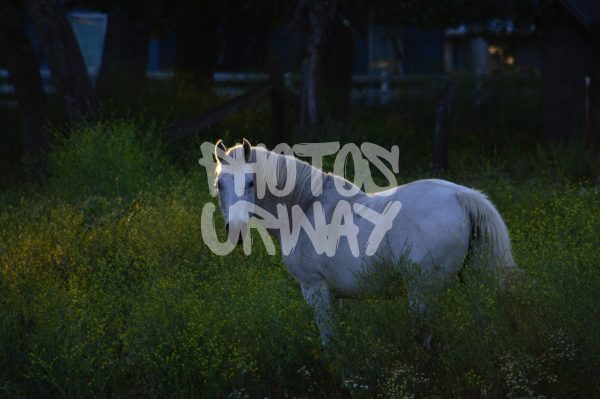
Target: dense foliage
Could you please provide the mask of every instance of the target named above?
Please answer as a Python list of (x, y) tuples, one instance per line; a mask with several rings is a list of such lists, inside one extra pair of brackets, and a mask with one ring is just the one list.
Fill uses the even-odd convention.
[[(378, 397), (588, 397), (600, 395), (600, 382), (597, 372), (600, 360), (600, 251), (600, 186), (589, 179), (597, 169), (589, 155), (575, 144), (568, 148), (533, 147), (516, 139), (527, 135), (527, 117), (508, 119), (499, 107), (486, 114), (485, 105), (475, 113), (467, 106), (454, 109), (467, 123), (453, 132), (450, 170), (444, 177), (485, 191), (498, 207), (509, 225), (517, 263), (524, 271), (524, 278), (506, 291), (499, 291), (483, 272), (468, 269), (433, 301), (436, 311), (424, 322), (434, 330), (434, 349), (423, 349), (418, 326), (401, 293), (391, 300), (346, 301), (338, 312), (335, 340), (330, 348), (322, 349), (309, 307), (304, 303), (298, 286), (277, 256), (271, 257), (257, 247), (249, 258), (239, 250), (225, 257), (215, 256), (202, 244), (199, 214), (209, 198), (205, 173), (197, 164), (198, 146), (188, 143), (175, 153), (155, 143), (148, 125), (130, 120), (85, 124), (56, 139), (49, 160), (51, 177), (43, 184), (33, 184), (0, 192), (0, 395), (34, 397), (150, 396), (217, 397)], [(428, 146), (423, 127), (407, 117), (430, 107), (412, 108), (400, 102), (392, 111), (373, 110), (361, 115), (347, 137), (402, 145), (401, 183), (428, 176)], [(261, 108), (235, 117), (242, 135), (251, 130), (248, 120), (265, 129)], [(530, 112), (525, 99), (517, 105), (507, 102), (510, 112)], [(478, 133), (465, 133), (466, 126), (477, 126)]]

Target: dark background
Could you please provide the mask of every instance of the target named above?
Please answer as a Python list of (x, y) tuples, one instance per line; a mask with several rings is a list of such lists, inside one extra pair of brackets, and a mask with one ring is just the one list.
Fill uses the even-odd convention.
[[(340, 0), (106, 1), (0, 0), (0, 397), (21, 397), (396, 398), (600, 398), (600, 163), (600, 49), (599, 0)], [(266, 144), (335, 141), (359, 144), (369, 142), (400, 149), (398, 185), (434, 176), (480, 190), (494, 203), (508, 228), (519, 277), (502, 287), (493, 269), (466, 264), (440, 291), (422, 293), (432, 312), (413, 312), (407, 294), (413, 276), (402, 273), (402, 259), (373, 267), (373, 284), (382, 284), (382, 297), (347, 300), (336, 311), (334, 337), (328, 347), (322, 347), (313, 313), (279, 255), (269, 256), (256, 233), (252, 237), (252, 254), (247, 257), (239, 246), (226, 256), (215, 255), (205, 243), (202, 219), (214, 222), (220, 241), (225, 241), (225, 227), (219, 211), (208, 220), (203, 212), (218, 201), (208, 193), (214, 181), (198, 163), (202, 143), (222, 139), (228, 148), (243, 139)], [(424, 333), (434, 332), (431, 350), (423, 345)], [(324, 158), (323, 169), (331, 171), (333, 156)]]
[[(496, 135), (510, 135), (510, 141), (529, 142), (528, 150), (546, 139), (564, 143), (575, 138), (589, 149), (597, 146), (599, 94), (598, 1), (586, 0), (541, 1), (454, 0), (349, 2), (343, 1), (232, 1), (215, 2), (196, 0), (160, 1), (9, 1), (3, 2), (0, 23), (0, 67), (1, 173), (3, 184), (11, 184), (31, 175), (31, 163), (40, 161), (33, 169), (40, 171), (54, 133), (75, 122), (139, 115), (160, 123), (156, 139), (178, 142), (194, 137), (214, 138), (230, 130), (235, 140), (244, 136), (270, 144), (311, 140), (324, 135), (348, 142), (355, 139), (350, 132), (359, 122), (351, 117), (365, 111), (401, 113), (412, 107), (420, 111), (407, 114), (410, 123), (419, 124), (429, 136), (434, 133), (440, 97), (450, 110), (472, 105), (470, 112), (451, 114), (450, 126), (441, 126), (458, 136), (462, 126), (473, 126), (468, 114), (479, 113), (478, 129), (471, 129), (472, 140), (480, 140), (493, 147), (507, 138), (485, 139), (485, 124), (497, 126), (498, 113), (515, 120), (515, 128)], [(272, 114), (251, 130), (224, 118), (266, 105)], [(507, 110), (510, 101), (525, 101), (520, 110)], [(256, 90), (271, 81), (279, 90)], [(247, 92), (251, 94), (241, 102), (227, 101)]]

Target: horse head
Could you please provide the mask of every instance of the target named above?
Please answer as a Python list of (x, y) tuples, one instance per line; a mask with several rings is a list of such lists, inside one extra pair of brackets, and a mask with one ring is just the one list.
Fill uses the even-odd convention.
[(248, 231), (248, 225), (252, 206), (256, 199), (256, 175), (248, 163), (252, 153), (252, 145), (244, 138), (243, 143), (227, 149), (221, 139), (216, 143), (214, 152), (217, 163), (215, 182), (217, 189), (220, 209), (225, 221), (225, 227), (230, 241), (237, 244), (242, 243), (242, 238)]

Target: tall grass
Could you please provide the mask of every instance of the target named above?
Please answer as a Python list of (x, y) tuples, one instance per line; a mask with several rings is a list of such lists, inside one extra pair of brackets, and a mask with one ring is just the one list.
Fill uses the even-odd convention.
[[(600, 187), (585, 181), (570, 182), (548, 170), (535, 153), (525, 160), (528, 172), (515, 174), (508, 160), (481, 164), (478, 173), (466, 173), (478, 159), (457, 150), (455, 159), (463, 159), (448, 176), (487, 192), (503, 214), (511, 233), (516, 260), (527, 278), (502, 291), (485, 273), (470, 268), (431, 300), (433, 310), (420, 323), (412, 312), (401, 289), (395, 298), (345, 301), (336, 318), (336, 336), (330, 348), (322, 348), (310, 308), (304, 303), (298, 286), (282, 265), (280, 258), (255, 247), (250, 258), (237, 250), (225, 257), (214, 256), (201, 241), (200, 218), (203, 205), (210, 200), (205, 174), (195, 163), (183, 170), (133, 122), (120, 121), (83, 125), (58, 141), (50, 157), (51, 177), (47, 184), (1, 194), (0, 224), (0, 396), (101, 397), (105, 396), (218, 397), (337, 397), (592, 397), (600, 394), (597, 370), (600, 360), (600, 290)], [(422, 344), (423, 327), (433, 331), (433, 348), (427, 351)], [(409, 170), (406, 165), (401, 180), (424, 176), (424, 168)]]

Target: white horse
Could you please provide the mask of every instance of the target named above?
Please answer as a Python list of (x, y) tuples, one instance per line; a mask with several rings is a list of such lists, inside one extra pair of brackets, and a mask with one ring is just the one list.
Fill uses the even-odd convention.
[[(425, 273), (435, 273), (447, 281), (458, 274), (467, 257), (484, 262), (496, 271), (515, 267), (511, 252), (508, 231), (498, 211), (482, 193), (447, 181), (434, 179), (417, 181), (375, 194), (368, 194), (360, 190), (352, 197), (343, 197), (336, 188), (336, 183), (351, 188), (355, 186), (344, 178), (326, 173), (292, 156), (268, 152), (268, 156), (275, 157), (277, 167), (256, 164), (255, 169), (245, 171), (243, 194), (236, 193), (233, 174), (222, 172), (221, 165), (228, 163), (224, 154), (235, 159), (243, 159), (249, 163), (257, 162), (258, 151), (268, 151), (261, 147), (253, 147), (245, 139), (243, 144), (226, 150), (221, 140), (216, 144), (215, 153), (219, 165), (215, 174), (220, 206), (228, 232), (233, 227), (239, 231), (246, 231), (253, 211), (247, 208), (240, 212), (234, 205), (240, 201), (256, 205), (274, 215), (282, 205), (289, 209), (297, 204), (312, 224), (316, 219), (314, 203), (319, 200), (326, 220), (331, 220), (335, 207), (342, 201), (367, 207), (381, 214), (391, 201), (400, 201), (402, 206), (374, 255), (368, 257), (363, 250), (358, 257), (352, 253), (349, 240), (340, 240), (333, 256), (317, 252), (307, 231), (301, 230), (293, 250), (283, 256), (284, 265), (300, 284), (304, 298), (314, 309), (323, 345), (332, 337), (331, 298), (357, 298), (362, 292), (361, 279), (381, 260), (395, 261), (402, 258), (419, 267)], [(287, 178), (286, 165), (292, 165), (296, 172), (295, 185), (289, 194), (282, 197), (266, 192), (262, 199), (257, 197), (256, 183), (263, 173), (277, 179), (277, 187), (285, 187)], [(357, 239), (360, 247), (365, 249), (374, 226), (372, 222), (355, 214), (353, 222), (358, 228)], [(311, 190), (311, 175), (321, 177), (322, 193), (315, 197)], [(269, 232), (281, 241), (281, 233), (270, 224)], [(230, 240), (237, 242), (238, 238), (230, 235)], [(419, 302), (416, 294), (412, 302)]]

